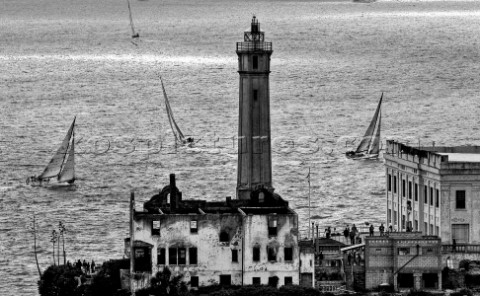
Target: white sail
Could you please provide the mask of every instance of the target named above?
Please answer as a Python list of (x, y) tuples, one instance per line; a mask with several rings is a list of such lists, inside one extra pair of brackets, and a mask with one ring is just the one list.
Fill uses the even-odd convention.
[(62, 165), (66, 156), (72, 134), (74, 129), (75, 119), (74, 119), (61, 145), (43, 172), (37, 179), (47, 179), (58, 176), (62, 167)]
[(378, 152), (370, 152), (378, 150), (379, 143), (380, 137), (380, 120), (381, 116), (380, 113), (381, 105), (383, 97), (383, 92), (379, 102), (374, 115), (361, 142), (357, 148), (355, 152), (359, 153), (378, 154)]
[(185, 138), (183, 134), (175, 121), (169, 102), (164, 86), (162, 78), (160, 77), (163, 92), (165, 103), (168, 119), (173, 133), (175, 137), (176, 141), (183, 142), (184, 142)]
[(63, 166), (62, 170), (58, 176), (58, 181), (61, 182), (71, 182), (75, 180), (75, 171), (74, 167), (75, 163), (74, 158), (75, 154), (74, 147), (74, 138), (72, 138), (72, 140), (68, 156), (66, 161)]

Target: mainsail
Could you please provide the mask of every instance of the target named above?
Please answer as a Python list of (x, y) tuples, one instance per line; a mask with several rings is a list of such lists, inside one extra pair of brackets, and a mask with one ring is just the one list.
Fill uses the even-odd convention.
[(64, 139), (63, 140), (61, 145), (47, 166), (44, 171), (44, 172), (37, 178), (41, 180), (45, 179), (49, 179), (53, 177), (57, 177), (60, 173), (66, 156), (67, 156), (68, 149), (70, 145), (70, 140), (72, 136), (74, 128), (75, 122), (75, 117)]
[(58, 176), (58, 181), (61, 182), (73, 182), (75, 179), (74, 159), (75, 155), (74, 146), (74, 135), (73, 135), (71, 144), (67, 159), (63, 166), (59, 175)]
[(378, 154), (380, 146), (380, 135), (381, 113), (381, 105), (383, 97), (383, 92), (374, 115), (361, 142), (354, 153)]
[(164, 86), (161, 76), (159, 76), (160, 78), (162, 88), (165, 101), (166, 109), (169, 122), (170, 125), (173, 133), (177, 142), (185, 143), (185, 137), (175, 121), (172, 110), (170, 106), (169, 102)]

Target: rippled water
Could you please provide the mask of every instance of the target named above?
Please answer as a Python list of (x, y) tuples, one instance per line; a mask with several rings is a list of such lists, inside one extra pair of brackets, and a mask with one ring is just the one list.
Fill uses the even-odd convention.
[[(236, 176), (236, 149), (231, 138), (237, 134), (238, 96), (238, 78), (235, 42), (241, 41), (254, 12), (257, 16), (268, 40), (273, 42), (271, 93), (274, 187), (301, 216), (302, 230), (306, 228), (308, 184), (306, 178), (309, 166), (312, 174), (312, 215), (321, 226), (349, 223), (381, 223), (385, 217), (383, 163), (345, 160), (343, 153), (354, 145), (350, 142), (363, 134), (374, 111), (381, 92), (385, 93), (382, 122), (382, 137), (406, 141), (447, 145), (479, 144), (480, 3), (472, 1), (389, 1), (364, 4), (336, 1), (193, 1), (153, 0), (132, 2), (134, 20), (141, 37), (137, 44), (131, 43), (126, 1), (62, 0), (4, 0), (0, 5), (0, 161), (0, 278), (0, 295), (36, 295), (37, 274), (32, 250), (31, 217), (36, 213), (41, 266), (44, 270), (51, 261), (50, 233), (62, 220), (70, 231), (65, 238), (68, 259), (94, 259), (99, 262), (123, 256), (123, 240), (128, 234), (128, 200), (130, 190), (135, 191), (139, 206), (168, 182), (168, 173), (176, 173), (178, 186), (186, 198), (220, 200), (235, 194)], [(24, 182), (27, 176), (41, 173), (62, 140), (75, 114), (77, 117), (77, 191), (28, 187)], [(174, 149), (162, 100), (158, 74), (163, 77), (177, 121), (184, 131), (200, 140), (194, 149)]]

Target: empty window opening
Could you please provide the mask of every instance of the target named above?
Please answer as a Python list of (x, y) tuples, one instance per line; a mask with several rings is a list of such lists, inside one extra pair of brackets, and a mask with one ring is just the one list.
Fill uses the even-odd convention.
[(229, 236), (229, 235), (226, 231), (222, 231), (220, 234), (220, 242), (228, 242), (230, 241)]
[(293, 248), (289, 247), (287, 247), (284, 249), (285, 255), (284, 253), (285, 257), (285, 261), (292, 261), (293, 259)]
[(165, 262), (166, 256), (165, 257), (166, 249), (164, 248), (158, 248), (157, 251), (157, 264), (163, 264), (167, 263)]
[(254, 248), (253, 246), (253, 261), (260, 261), (260, 248), (259, 246), (255, 246)]
[(238, 262), (238, 250), (235, 249), (230, 251), (232, 251), (232, 262)]

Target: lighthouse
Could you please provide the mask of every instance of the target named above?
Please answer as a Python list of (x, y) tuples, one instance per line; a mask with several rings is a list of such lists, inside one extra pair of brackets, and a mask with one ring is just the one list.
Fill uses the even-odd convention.
[(269, 78), (270, 68), (270, 58), (273, 51), (271, 42), (264, 42), (264, 32), (260, 31), (260, 22), (253, 15), (250, 31), (244, 32), (244, 42), (237, 42), (236, 49), (238, 57), (238, 72), (240, 76), (239, 87), (238, 167), (237, 172), (237, 199), (250, 199), (252, 192), (259, 189), (273, 191), (272, 182), (271, 147), (270, 112)]

